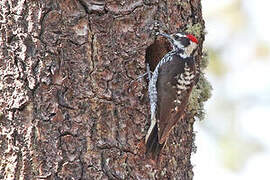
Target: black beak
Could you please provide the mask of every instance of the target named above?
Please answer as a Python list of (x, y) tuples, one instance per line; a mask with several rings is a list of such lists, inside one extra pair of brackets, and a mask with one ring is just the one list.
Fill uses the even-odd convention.
[(169, 35), (164, 33), (159, 33), (156, 35), (160, 35), (167, 38), (170, 42), (173, 42), (173, 38)]

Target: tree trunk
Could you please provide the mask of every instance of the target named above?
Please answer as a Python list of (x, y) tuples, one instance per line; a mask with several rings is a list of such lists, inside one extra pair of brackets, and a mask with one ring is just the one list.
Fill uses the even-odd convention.
[[(201, 5), (199, 0), (181, 1), (169, 0), (165, 1), (159, 0), (114, 0), (110, 1), (94, 0), (48, 0), (44, 1), (34, 0), (30, 1), (22, 0), (0, 0), (0, 28), (1, 32), (0, 41), (1, 45), (0, 58), (0, 179), (136, 179), (173, 179), (190, 180), (193, 176), (192, 166), (190, 161), (193, 145), (194, 135), (193, 130), (194, 116), (199, 113), (194, 109), (188, 112), (186, 117), (178, 123), (171, 134), (167, 144), (161, 154), (161, 160), (158, 166), (151, 164), (144, 154), (144, 138), (150, 123), (149, 103), (147, 91), (147, 79), (139, 80), (135, 78), (145, 72), (145, 59), (146, 49), (155, 42), (155, 28), (170, 33), (180, 31), (191, 31), (199, 38), (200, 46), (197, 52), (197, 63), (201, 62), (204, 24), (201, 12)], [(191, 98), (197, 98), (197, 103), (201, 104), (200, 96)]]

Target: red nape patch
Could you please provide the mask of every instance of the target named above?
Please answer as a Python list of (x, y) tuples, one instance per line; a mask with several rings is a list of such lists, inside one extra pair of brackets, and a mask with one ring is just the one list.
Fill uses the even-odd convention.
[(196, 37), (190, 34), (188, 34), (187, 37), (193, 42), (197, 43), (198, 45), (198, 41)]

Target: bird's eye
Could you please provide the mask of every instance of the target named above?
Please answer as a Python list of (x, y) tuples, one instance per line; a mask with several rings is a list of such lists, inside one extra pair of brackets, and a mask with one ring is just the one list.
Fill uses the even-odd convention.
[(180, 38), (179, 36), (175, 35), (174, 34), (174, 39), (177, 40), (181, 39)]

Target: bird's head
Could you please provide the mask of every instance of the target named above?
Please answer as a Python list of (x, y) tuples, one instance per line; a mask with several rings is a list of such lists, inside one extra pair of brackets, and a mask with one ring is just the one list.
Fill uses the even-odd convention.
[(187, 56), (191, 56), (189, 55), (196, 49), (198, 45), (198, 41), (196, 37), (190, 34), (185, 33), (181, 32), (180, 32), (173, 34), (169, 35), (164, 33), (157, 34), (165, 37), (169, 40), (172, 45), (174, 50), (183, 50)]

